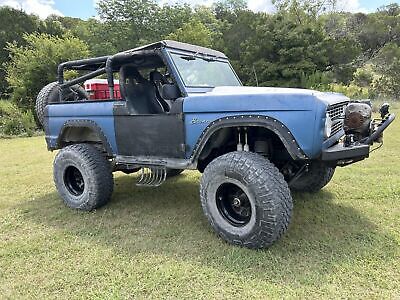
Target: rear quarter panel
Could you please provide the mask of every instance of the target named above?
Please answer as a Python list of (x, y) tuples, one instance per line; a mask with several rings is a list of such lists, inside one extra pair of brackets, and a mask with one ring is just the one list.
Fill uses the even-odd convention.
[(63, 103), (57, 104), (51, 104), (46, 107), (46, 118), (48, 118), (48, 125), (46, 129), (46, 138), (49, 148), (56, 148), (57, 140), (65, 123), (68, 121), (79, 120), (86, 120), (94, 122), (101, 129), (112, 149), (113, 153), (117, 153), (117, 148), (115, 136), (113, 109), (114, 101), (95, 101), (91, 102), (86, 101), (86, 102)]

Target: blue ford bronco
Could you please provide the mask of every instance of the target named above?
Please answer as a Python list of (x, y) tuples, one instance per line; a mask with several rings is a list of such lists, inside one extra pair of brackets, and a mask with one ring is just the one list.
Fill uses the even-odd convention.
[[(45, 130), (48, 150), (59, 150), (54, 161), (54, 181), (62, 200), (71, 208), (90, 211), (104, 205), (110, 200), (113, 189), (113, 172), (121, 171), (127, 174), (139, 172), (137, 185), (155, 187), (186, 169), (201, 171), (200, 196), (202, 208), (211, 226), (219, 236), (230, 243), (251, 248), (264, 248), (270, 246), (284, 234), (290, 222), (293, 208), (291, 191), (317, 192), (330, 182), (337, 167), (346, 166), (367, 158), (374, 142), (382, 143), (382, 133), (394, 119), (386, 104), (380, 108), (380, 119), (373, 119), (371, 105), (366, 101), (352, 101), (340, 94), (298, 89), (243, 86), (225, 55), (219, 51), (173, 41), (162, 41), (109, 56), (61, 63), (58, 68), (58, 81), (49, 84), (39, 93), (36, 104), (37, 115)], [(107, 100), (90, 100), (80, 83), (99, 76), (106, 76), (111, 98)], [(66, 82), (63, 74), (67, 70), (75, 70), (80, 76)], [(122, 99), (116, 99), (115, 82), (118, 78)]]

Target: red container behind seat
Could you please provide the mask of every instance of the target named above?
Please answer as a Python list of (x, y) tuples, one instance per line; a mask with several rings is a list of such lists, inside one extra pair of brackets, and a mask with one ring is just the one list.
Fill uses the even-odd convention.
[[(110, 93), (109, 91), (108, 84), (106, 79), (93, 79), (85, 81), (84, 86), (85, 90), (89, 93), (89, 99), (92, 100), (110, 100)], [(115, 99), (120, 100), (122, 99), (120, 91), (120, 87), (119, 82), (118, 80), (114, 80), (114, 93), (115, 93), (114, 97), (111, 97)]]

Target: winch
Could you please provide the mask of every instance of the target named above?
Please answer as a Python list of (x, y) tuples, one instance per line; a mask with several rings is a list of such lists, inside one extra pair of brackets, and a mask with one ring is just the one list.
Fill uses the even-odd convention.
[(355, 143), (360, 144), (366, 144), (370, 145), (376, 142), (381, 142), (382, 138), (383, 130), (393, 121), (395, 116), (389, 114), (389, 104), (385, 103), (380, 107), (379, 111), (381, 118), (376, 119), (372, 119), (372, 106), (370, 101), (356, 101), (348, 104), (345, 110), (343, 126), (345, 131), (344, 146), (349, 147)]
[(344, 130), (347, 135), (351, 134), (355, 138), (353, 139), (357, 141), (364, 137), (369, 135), (370, 131), (372, 112), (371, 105), (367, 102), (353, 102), (347, 105), (345, 110), (344, 123)]

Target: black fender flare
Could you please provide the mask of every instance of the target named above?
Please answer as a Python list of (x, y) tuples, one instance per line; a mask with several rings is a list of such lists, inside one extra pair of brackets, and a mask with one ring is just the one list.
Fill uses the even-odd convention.
[(204, 147), (211, 136), (219, 129), (233, 127), (244, 127), (242, 126), (250, 127), (252, 126), (263, 127), (271, 131), (277, 135), (287, 150), (291, 157), (295, 160), (304, 160), (309, 159), (300, 147), (295, 138), (287, 127), (279, 121), (269, 116), (257, 115), (238, 115), (234, 116), (224, 117), (211, 122), (203, 131), (198, 140), (194, 148), (190, 157), (191, 161), (197, 161)]
[(100, 126), (95, 122), (91, 120), (67, 120), (63, 125), (60, 130), (60, 133), (57, 139), (56, 148), (56, 149), (60, 149), (62, 147), (62, 143), (66, 133), (68, 129), (73, 128), (87, 128), (91, 130), (96, 134), (97, 134), (101, 141), (106, 151), (109, 156), (113, 156), (113, 152), (111, 147), (105, 135)]

